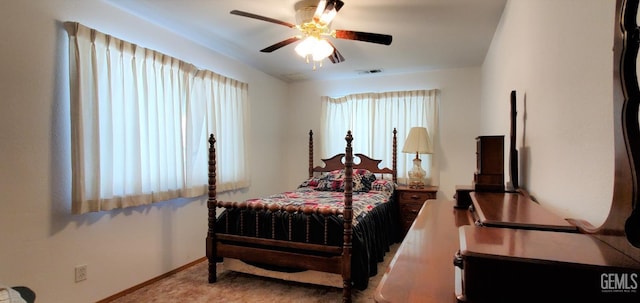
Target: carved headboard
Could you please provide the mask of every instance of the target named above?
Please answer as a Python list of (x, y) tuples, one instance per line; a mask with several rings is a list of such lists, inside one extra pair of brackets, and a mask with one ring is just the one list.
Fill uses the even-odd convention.
[[(365, 169), (375, 174), (385, 175), (386, 174), (391, 175), (393, 183), (397, 183), (397, 131), (394, 127), (393, 131), (392, 150), (392, 168), (385, 167), (381, 168), (379, 166), (382, 160), (373, 159), (366, 155), (358, 153), (354, 154), (354, 160), (353, 169)], [(329, 172), (344, 168), (344, 160), (345, 154), (343, 153), (338, 154), (326, 159), (322, 159), (324, 166), (313, 166), (313, 132), (309, 131), (309, 177), (312, 177), (314, 172)]]

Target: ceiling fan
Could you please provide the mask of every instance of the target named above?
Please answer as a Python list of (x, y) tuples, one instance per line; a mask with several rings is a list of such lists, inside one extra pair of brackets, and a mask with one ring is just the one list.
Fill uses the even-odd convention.
[(307, 0), (303, 0), (295, 4), (297, 24), (295, 24), (239, 10), (232, 10), (230, 14), (261, 20), (297, 29), (302, 33), (284, 40), (262, 49), (261, 52), (269, 53), (295, 42), (302, 40), (295, 49), (297, 53), (306, 59), (308, 64), (311, 58), (314, 62), (314, 71), (316, 61), (321, 63), (324, 58), (328, 58), (333, 64), (345, 61), (344, 57), (340, 53), (337, 49), (327, 38), (332, 37), (340, 39), (355, 40), (386, 45), (390, 45), (392, 41), (392, 36), (384, 34), (345, 30), (331, 30), (330, 25), (337, 13), (345, 3), (339, 0)]

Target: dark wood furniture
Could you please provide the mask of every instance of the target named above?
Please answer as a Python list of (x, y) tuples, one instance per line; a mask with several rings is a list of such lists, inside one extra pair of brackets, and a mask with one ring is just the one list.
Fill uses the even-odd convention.
[(472, 203), (470, 195), (470, 192), (474, 191), (474, 187), (473, 186), (469, 186), (457, 185), (455, 189), (456, 189), (456, 193), (454, 195), (454, 199), (456, 202), (455, 207), (461, 209), (467, 209)]
[(478, 191), (503, 191), (505, 186), (504, 185), (504, 136), (501, 135), (497, 136), (480, 136), (476, 138), (476, 149), (477, 170), (474, 175), (474, 188)]
[(531, 200), (527, 194), (517, 192), (511, 193), (499, 192), (470, 192), (470, 197), (472, 201), (472, 206), (470, 210), (474, 217), (475, 225), (479, 226), (500, 227), (543, 230), (569, 232), (578, 232), (577, 227), (566, 220), (558, 216)]
[(414, 302), (432, 303), (455, 302), (454, 275), (455, 271), (452, 262), (455, 253), (459, 248), (458, 233), (458, 226), (473, 224), (467, 210), (453, 208), (455, 202), (443, 200), (429, 200), (424, 205), (391, 262), (375, 291), (375, 301), (380, 303), (385, 302), (403, 303)]
[[(578, 219), (566, 219), (578, 228), (579, 233), (517, 228), (468, 225), (473, 219), (465, 216), (472, 214), (463, 208), (453, 208), (454, 202), (429, 201), (417, 217), (376, 290), (375, 298), (377, 302), (542, 302), (640, 302), (640, 173), (640, 133), (638, 112), (640, 108), (640, 88), (638, 84), (636, 63), (640, 42), (637, 21), (639, 0), (616, 0), (614, 49), (614, 87), (613, 91), (615, 167), (611, 208), (604, 223), (597, 227)], [(454, 259), (454, 268), (449, 254), (456, 249), (460, 250)], [(507, 218), (513, 212), (506, 210)]]
[[(603, 242), (590, 235), (578, 234), (578, 227), (548, 211), (532, 200), (525, 191), (508, 193), (478, 192), (471, 192), (470, 196), (473, 204), (469, 209), (474, 219), (474, 226), (460, 228), (460, 249), (454, 262), (458, 270), (456, 293), (459, 302), (539, 302), (552, 300), (556, 302), (574, 301), (605, 302), (627, 302), (640, 298), (640, 293), (632, 293), (637, 287), (635, 279), (640, 271), (640, 263)], [(603, 275), (613, 275), (615, 280), (623, 280), (629, 292), (609, 292), (601, 286), (604, 280)]]
[(638, 13), (638, 0), (616, 0), (616, 8), (614, 34), (614, 58), (613, 87), (615, 171), (613, 189), (612, 202), (609, 215), (601, 226), (595, 227), (579, 219), (572, 220), (580, 227), (582, 232), (591, 234), (627, 255), (634, 256), (635, 260), (640, 260), (640, 175), (638, 171), (640, 167), (640, 123), (638, 115), (640, 107), (640, 89), (638, 85), (637, 60), (639, 46), (637, 17)]
[(584, 234), (510, 228), (466, 226), (459, 229), (460, 253), (456, 261), (457, 278), (456, 293), (459, 302), (517, 302), (526, 303), (549, 302), (596, 302), (607, 303), (640, 302), (640, 294), (638, 290), (640, 263), (592, 236)]
[[(640, 284), (640, 275), (631, 281), (630, 275), (640, 271), (640, 263), (591, 235), (556, 231), (502, 227), (477, 226), (471, 211), (454, 207), (455, 201), (429, 200), (423, 206), (375, 291), (375, 302), (422, 302), (427, 303), (460, 302), (574, 302), (581, 300), (588, 302), (631, 302), (639, 293), (609, 293), (600, 291), (600, 283), (616, 283), (604, 279), (615, 279), (626, 275), (630, 292), (635, 280)], [(557, 217), (538, 213), (533, 217), (540, 217), (541, 222), (550, 222), (555, 225)], [(455, 263), (464, 268), (454, 267)], [(544, 230), (543, 225), (535, 224)], [(509, 193), (495, 195), (514, 195)]]
[(399, 221), (401, 225), (401, 238), (403, 238), (413, 223), (418, 213), (426, 201), (430, 199), (436, 199), (438, 188), (437, 186), (426, 186), (423, 188), (411, 188), (405, 185), (401, 185), (396, 188), (396, 195), (399, 206), (399, 214), (400, 218)]
[[(345, 137), (346, 143), (345, 153), (324, 160), (324, 167), (313, 167), (313, 133), (309, 131), (309, 178), (315, 173), (331, 172), (335, 170), (344, 169), (344, 209), (316, 208), (309, 206), (299, 207), (291, 205), (272, 205), (266, 206), (259, 203), (235, 202), (218, 201), (216, 187), (216, 159), (215, 138), (211, 135), (209, 141), (209, 153), (208, 230), (206, 240), (206, 253), (209, 264), (208, 268), (209, 274), (208, 279), (210, 283), (216, 282), (216, 262), (220, 262), (225, 257), (263, 264), (305, 270), (312, 270), (340, 274), (343, 280), (343, 302), (351, 302), (352, 276), (352, 261), (353, 211), (352, 205), (353, 197), (353, 169), (365, 169), (375, 174), (390, 174), (395, 185), (396, 179), (397, 130), (393, 129), (393, 169), (377, 167), (382, 160), (376, 160), (361, 154), (354, 154), (360, 160), (358, 164), (354, 164), (354, 156), (351, 143), (353, 139), (350, 130)], [(328, 217), (338, 216), (337, 220), (343, 221), (343, 241), (342, 245), (321, 244), (281, 240), (257, 236), (261, 233), (256, 222), (256, 231), (244, 233), (240, 222), (240, 235), (231, 234), (216, 230), (217, 220), (216, 210), (220, 207), (229, 210), (239, 209), (241, 216), (246, 212), (247, 216), (255, 216), (255, 220), (266, 213), (274, 218), (278, 215), (289, 218), (288, 234), (292, 233), (292, 216), (303, 217), (307, 223), (316, 218), (324, 218), (324, 226), (327, 226)], [(275, 226), (269, 226), (273, 230), (270, 234), (275, 235)], [(325, 240), (328, 232), (325, 228)], [(309, 235), (307, 230), (307, 240)]]
[(460, 302), (539, 302), (543, 301), (568, 302), (640, 302), (640, 174), (640, 133), (638, 112), (640, 108), (640, 90), (637, 79), (637, 58), (639, 46), (637, 19), (639, 0), (617, 0), (616, 4), (614, 48), (614, 87), (613, 91), (615, 167), (614, 183), (611, 207), (605, 222), (597, 228), (582, 220), (568, 219), (579, 228), (580, 233), (568, 233), (515, 228), (465, 227), (460, 229), (460, 252), (454, 260), (459, 272), (457, 298)]

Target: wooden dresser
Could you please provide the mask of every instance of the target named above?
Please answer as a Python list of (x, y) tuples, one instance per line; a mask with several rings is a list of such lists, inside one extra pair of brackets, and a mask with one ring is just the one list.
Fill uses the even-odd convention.
[(455, 291), (453, 257), (459, 248), (458, 227), (472, 224), (472, 220), (467, 210), (454, 209), (454, 201), (436, 200), (429, 200), (420, 211), (413, 225), (400, 246), (375, 291), (375, 302), (389, 302), (406, 303), (410, 302), (439, 303), (456, 302)]
[[(430, 200), (423, 206), (376, 289), (374, 298), (378, 302), (415, 302), (428, 303), (467, 302), (471, 303), (500, 302), (604, 302), (640, 302), (640, 171), (640, 119), (638, 112), (640, 105), (640, 88), (637, 81), (637, 57), (640, 46), (638, 35), (638, 16), (639, 0), (616, 0), (614, 39), (613, 89), (615, 168), (611, 206), (605, 221), (597, 227), (579, 219), (558, 220), (545, 214), (526, 196), (514, 196), (508, 193), (483, 194), (471, 192), (466, 188), (456, 188), (458, 202)], [(480, 170), (475, 174), (475, 190), (494, 191), (494, 171), (483, 171), (483, 163), (479, 163)], [(476, 218), (464, 207), (475, 198)], [(577, 226), (578, 232), (567, 226), (565, 220)], [(594, 159), (594, 161), (609, 161), (609, 159)]]
[(459, 302), (479, 303), (484, 302), (512, 302), (527, 303), (550, 302), (571, 302), (616, 303), (640, 302), (640, 293), (638, 288), (640, 281), (640, 263), (594, 237), (585, 234), (540, 230), (469, 226), (459, 228), (460, 251), (456, 259), (456, 296)]
[[(540, 216), (540, 221), (553, 223), (554, 229), (540, 224), (524, 228), (483, 226), (474, 224), (475, 218), (471, 211), (454, 207), (455, 201), (429, 200), (422, 207), (375, 291), (375, 302), (463, 303), (508, 302), (640, 302), (640, 263), (592, 236), (575, 232), (556, 221), (557, 217)], [(491, 201), (510, 201), (512, 193), (492, 193), (496, 196), (475, 195), (475, 199)], [(521, 212), (515, 221), (528, 221)], [(531, 219), (541, 214), (534, 210)]]
[(475, 224), (479, 226), (516, 228), (521, 229), (528, 229), (571, 232), (578, 232), (578, 228), (564, 219), (544, 208), (532, 200), (525, 194), (513, 192), (514, 193), (480, 192), (469, 192), (472, 203), (471, 209), (474, 218)]
[(401, 185), (397, 187), (396, 192), (400, 210), (399, 214), (400, 216), (399, 220), (401, 225), (401, 237), (403, 238), (413, 223), (418, 213), (426, 201), (432, 199), (436, 199), (438, 187), (434, 186), (426, 186), (423, 188), (411, 188), (407, 186)]
[[(640, 281), (640, 263), (589, 234), (579, 234), (577, 226), (547, 210), (529, 198), (525, 191), (517, 192), (471, 192), (470, 196), (473, 203), (470, 212), (474, 219), (474, 226), (460, 227), (459, 232), (459, 249), (454, 262), (456, 266), (456, 296), (459, 302), (603, 302), (640, 302), (640, 294), (638, 288)], [(622, 282), (614, 286), (621, 289), (607, 289), (609, 279)]]

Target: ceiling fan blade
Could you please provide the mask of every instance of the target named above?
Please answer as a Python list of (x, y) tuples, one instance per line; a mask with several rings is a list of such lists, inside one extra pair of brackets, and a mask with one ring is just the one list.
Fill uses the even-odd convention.
[(372, 33), (355, 31), (343, 30), (335, 30), (335, 37), (341, 39), (356, 40), (375, 43), (387, 45), (390, 45), (392, 41), (392, 37), (391, 35)]
[(300, 38), (298, 37), (292, 37), (274, 44), (261, 50), (261, 52), (264, 52), (269, 53), (274, 51), (280, 48), (300, 40)]
[(256, 19), (269, 22), (286, 26), (291, 28), (295, 28), (296, 26), (294, 24), (279, 20), (254, 14), (252, 13), (237, 10), (234, 10), (230, 11), (231, 14)]
[(344, 4), (344, 2), (340, 0), (320, 0), (317, 7), (313, 17), (313, 21), (321, 26), (325, 26), (329, 24), (333, 19)]
[(334, 64), (343, 62), (345, 59), (337, 49), (331, 42), (327, 40), (328, 43), (332, 46), (334, 50), (333, 53), (327, 58)]

